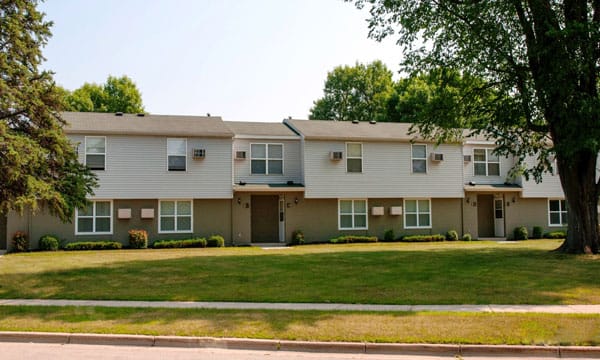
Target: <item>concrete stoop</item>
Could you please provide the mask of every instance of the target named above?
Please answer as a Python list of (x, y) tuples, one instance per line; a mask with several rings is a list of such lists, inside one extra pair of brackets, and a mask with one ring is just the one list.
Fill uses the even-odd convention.
[(0, 332), (0, 342), (54, 343), (67, 344), (162, 347), (207, 348), (272, 351), (294, 351), (326, 353), (385, 354), (405, 355), (472, 356), (518, 356), (560, 358), (564, 357), (573, 358), (579, 357), (592, 358), (600, 358), (600, 347), (586, 346), (540, 346), (486, 345), (432, 344), (403, 344), (352, 342), (318, 342), (256, 339), (167, 336), (127, 335), (103, 334), (61, 333), (27, 332)]

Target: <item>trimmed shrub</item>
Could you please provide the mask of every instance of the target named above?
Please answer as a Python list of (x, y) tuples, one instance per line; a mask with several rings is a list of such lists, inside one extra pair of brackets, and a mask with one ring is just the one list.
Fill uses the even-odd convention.
[(393, 229), (389, 229), (385, 231), (383, 241), (386, 242), (394, 242), (395, 240), (395, 234)]
[(446, 240), (451, 241), (457, 241), (459, 238), (458, 234), (456, 230), (449, 230), (446, 234)]
[(566, 237), (566, 233), (563, 231), (553, 231), (555, 232), (551, 232), (544, 234), (544, 238), (549, 239), (565, 239)]
[(527, 240), (528, 238), (528, 231), (526, 227), (522, 226), (518, 227), (516, 227), (513, 232), (513, 236), (514, 240)]
[(29, 242), (27, 234), (23, 232), (19, 231), (17, 231), (13, 236), (12, 243), (13, 241), (14, 251), (17, 252), (24, 252), (29, 251)]
[(194, 238), (196, 239), (174, 240), (162, 240), (154, 242), (153, 248), (157, 249), (168, 248), (203, 248), (207, 247), (207, 240), (204, 238)]
[(57, 251), (59, 248), (59, 240), (54, 236), (49, 235), (45, 235), (40, 238), (39, 243), (39, 249), (43, 251)]
[(304, 234), (303, 234), (302, 230), (294, 230), (292, 234), (291, 240), (291, 244), (294, 245), (303, 245), (305, 242)]
[(220, 235), (212, 235), (208, 238), (207, 243), (207, 247), (224, 247), (225, 243), (225, 242), (224, 238)]
[(88, 250), (113, 250), (122, 248), (122, 244), (118, 242), (108, 241), (91, 241), (87, 242), (75, 242), (67, 244), (63, 249), (69, 251)]
[(347, 236), (342, 236), (335, 238), (330, 239), (330, 243), (335, 244), (361, 243), (373, 243), (378, 241), (378, 238), (375, 236), (365, 236), (345, 235)]
[(472, 241), (472, 237), (471, 234), (467, 233), (465, 233), (462, 238), (463, 241)]
[(431, 235), (417, 235), (405, 236), (399, 241), (406, 242), (440, 242), (445, 240), (446, 238), (444, 235), (440, 234), (435, 234)]
[(139, 230), (133, 229), (128, 231), (129, 237), (129, 247), (133, 249), (143, 249), (148, 247), (148, 236), (146, 231), (144, 230)]
[(543, 235), (543, 228), (539, 226), (534, 226), (533, 229), (531, 239), (541, 239)]

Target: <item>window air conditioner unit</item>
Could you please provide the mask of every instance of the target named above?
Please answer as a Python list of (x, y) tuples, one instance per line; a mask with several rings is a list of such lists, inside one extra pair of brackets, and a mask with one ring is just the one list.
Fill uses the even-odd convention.
[(246, 151), (236, 151), (235, 154), (235, 159), (238, 160), (242, 160), (246, 159)]
[(334, 151), (330, 152), (330, 159), (335, 161), (342, 160), (343, 158), (343, 152), (339, 151)]
[(195, 159), (196, 160), (205, 158), (206, 151), (204, 150), (206, 149), (193, 149), (193, 159)]
[(472, 160), (472, 156), (470, 155), (463, 155), (464, 161), (465, 162), (471, 162)]
[(436, 162), (443, 161), (444, 159), (444, 154), (442, 153), (431, 153), (431, 160)]

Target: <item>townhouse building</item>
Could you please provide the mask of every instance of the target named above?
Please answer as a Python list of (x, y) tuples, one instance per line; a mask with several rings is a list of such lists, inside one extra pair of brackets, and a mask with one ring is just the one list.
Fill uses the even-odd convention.
[(302, 230), (308, 242), (319, 242), (344, 234), (383, 236), (386, 230), (393, 229), (396, 234), (435, 234), (454, 229), (460, 234), (469, 233), (475, 238), (507, 238), (516, 226), (541, 226), (547, 231), (566, 227), (566, 205), (558, 177), (548, 173), (541, 184), (508, 175), (514, 160), (493, 155), (493, 143), (484, 139), (467, 138), (462, 142), (439, 144), (409, 134), (409, 124), (323, 121), (287, 119), (280, 123), (234, 122), (215, 117), (88, 113), (64, 113), (65, 131), (77, 149), (80, 160), (98, 174), (99, 184), (86, 209), (78, 209), (71, 223), (64, 224), (44, 211), (22, 214), (11, 213), (0, 221), (0, 247), (8, 247), (15, 231), (26, 231), (34, 249), (40, 236), (52, 234), (66, 241), (112, 240), (127, 243), (129, 229), (146, 229), (150, 240), (186, 238), (221, 234), (229, 245), (290, 242), (293, 230)]

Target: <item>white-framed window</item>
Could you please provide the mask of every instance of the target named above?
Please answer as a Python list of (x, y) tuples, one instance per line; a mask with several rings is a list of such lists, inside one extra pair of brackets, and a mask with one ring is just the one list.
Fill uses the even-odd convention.
[(186, 171), (187, 157), (187, 139), (183, 138), (167, 138), (167, 149), (168, 167), (168, 171)]
[(259, 143), (250, 144), (251, 156), (251, 174), (266, 175), (283, 175), (283, 144)]
[(430, 199), (404, 199), (404, 229), (431, 228), (432, 224), (431, 213), (431, 203)]
[(362, 173), (363, 154), (362, 151), (362, 143), (354, 143), (348, 142), (350, 143), (346, 143), (346, 171), (349, 173)]
[(368, 208), (366, 199), (340, 199), (338, 202), (338, 212), (339, 230), (364, 230), (368, 229)]
[(548, 199), (548, 214), (549, 226), (567, 226), (567, 214), (568, 210), (566, 201), (562, 199)]
[(412, 156), (411, 155), (412, 163), (412, 173), (427, 173), (427, 144), (412, 144), (412, 150), (411, 148)]
[(193, 233), (193, 204), (192, 200), (159, 200), (159, 233)]
[(112, 222), (113, 204), (112, 200), (94, 200), (89, 202), (88, 206), (82, 209), (76, 209), (75, 214), (76, 219), (75, 230), (76, 235), (108, 235), (112, 234)]
[(85, 164), (89, 169), (94, 170), (105, 170), (106, 156), (106, 136), (85, 136)]
[(500, 160), (498, 155), (493, 153), (493, 149), (474, 149), (473, 153), (474, 175), (479, 176), (500, 176)]

